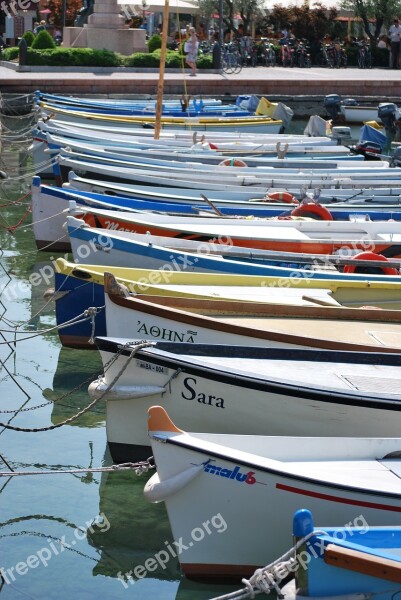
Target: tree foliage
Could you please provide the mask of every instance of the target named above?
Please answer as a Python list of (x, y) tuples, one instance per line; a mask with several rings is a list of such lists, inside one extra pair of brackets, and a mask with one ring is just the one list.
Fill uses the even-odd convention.
[[(51, 15), (53, 18), (55, 27), (60, 29), (63, 25), (62, 20), (63, 16), (63, 12), (64, 0), (48, 0), (45, 6), (51, 10)], [(66, 26), (73, 26), (79, 10), (83, 7), (83, 0), (67, 0), (65, 4), (66, 9), (65, 22)]]
[(306, 5), (302, 6), (298, 6), (290, 5), (285, 7), (277, 5), (274, 6), (267, 19), (267, 23), (273, 26), (277, 32), (285, 28), (291, 27), (292, 32), (296, 38), (305, 38), (312, 42), (321, 40), (325, 34), (330, 33), (335, 34), (335, 19), (338, 14), (337, 9), (330, 9), (319, 3), (315, 3), (313, 10)]
[[(256, 16), (260, 14), (260, 9), (263, 4), (263, 0), (222, 0), (223, 10), (223, 25), (224, 29), (238, 34), (238, 29), (235, 22), (239, 20), (243, 25), (245, 35), (251, 34), (250, 27), (252, 22)], [(201, 14), (205, 19), (210, 19), (210, 15), (219, 13), (219, 0), (198, 0)]]
[(401, 4), (400, 0), (343, 0), (342, 7), (353, 12), (356, 16), (361, 18), (366, 35), (370, 38), (371, 42), (375, 43), (383, 26), (387, 30), (394, 16), (400, 16), (401, 12)]

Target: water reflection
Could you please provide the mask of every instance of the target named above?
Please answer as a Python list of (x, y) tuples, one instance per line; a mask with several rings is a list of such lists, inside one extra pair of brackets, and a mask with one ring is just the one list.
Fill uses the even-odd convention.
[[(130, 471), (122, 472), (102, 473), (99, 491), (99, 514), (104, 514), (110, 524), (110, 528), (107, 532), (103, 532), (100, 527), (88, 528), (88, 535), (89, 543), (100, 550), (100, 558), (93, 570), (94, 575), (102, 574), (113, 577), (130, 572), (138, 565), (144, 565), (146, 560), (153, 557), (173, 541), (164, 504), (148, 504), (143, 497), (143, 488), (148, 476), (144, 475), (139, 477)], [(163, 568), (160, 563), (155, 564), (156, 568), (149, 573), (150, 578), (176, 580), (180, 579), (180, 570), (177, 558), (171, 557)], [(111, 464), (111, 458), (106, 451), (105, 462)]]
[[(90, 403), (87, 389), (90, 382), (94, 380), (102, 371), (102, 362), (97, 351), (93, 352), (60, 347), (57, 366), (53, 379), (53, 389), (47, 388), (43, 390), (44, 398), (54, 403), (52, 409), (51, 420), (53, 424), (57, 424), (75, 414)], [(86, 427), (93, 427), (104, 426), (105, 418), (105, 403), (101, 401), (76, 421), (71, 422), (71, 426)]]

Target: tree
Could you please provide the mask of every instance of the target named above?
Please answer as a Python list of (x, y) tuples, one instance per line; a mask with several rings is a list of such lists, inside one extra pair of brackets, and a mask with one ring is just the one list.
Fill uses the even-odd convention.
[[(250, 35), (251, 23), (256, 20), (260, 9), (263, 4), (263, 0), (222, 0), (223, 10), (223, 28), (235, 33), (238, 33), (238, 27), (236, 27), (234, 22), (237, 15), (239, 15), (245, 35)], [(210, 15), (219, 13), (219, 0), (198, 0), (198, 2), (201, 14), (205, 19), (209, 19)]]
[(307, 38), (312, 44), (318, 42), (328, 33), (332, 33), (334, 26), (335, 19), (338, 14), (337, 9), (329, 9), (325, 7), (323, 3), (315, 3), (313, 10), (306, 5), (302, 6), (296, 6), (292, 5), (284, 7), (285, 6), (275, 5), (268, 18), (269, 23), (274, 25), (277, 32), (290, 26), (293, 34), (297, 38)]
[[(379, 36), (383, 26), (388, 28), (394, 16), (401, 14), (401, 4), (400, 0), (343, 0), (342, 7), (353, 11), (356, 17), (360, 17), (363, 23), (365, 33), (369, 38), (372, 44), (375, 44)], [(372, 21), (375, 26), (371, 27)]]
[(79, 10), (83, 7), (83, 0), (49, 0), (45, 6), (51, 10), (51, 15), (54, 20), (54, 24), (56, 28), (61, 28), (63, 25), (62, 18), (63, 20), (63, 13), (64, 1), (65, 3), (66, 12), (65, 19), (65, 26), (73, 26)]

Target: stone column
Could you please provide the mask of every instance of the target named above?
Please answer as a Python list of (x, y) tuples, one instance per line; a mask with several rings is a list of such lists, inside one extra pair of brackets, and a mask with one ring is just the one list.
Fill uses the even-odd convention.
[(65, 28), (63, 34), (63, 45), (66, 47), (87, 47), (95, 49), (105, 49), (120, 53), (125, 55), (129, 55), (135, 52), (147, 52), (146, 37), (146, 31), (141, 29), (130, 29), (124, 26), (125, 22), (124, 16), (120, 14), (120, 8), (116, 0), (95, 0), (93, 14), (88, 17), (88, 24), (81, 28)]

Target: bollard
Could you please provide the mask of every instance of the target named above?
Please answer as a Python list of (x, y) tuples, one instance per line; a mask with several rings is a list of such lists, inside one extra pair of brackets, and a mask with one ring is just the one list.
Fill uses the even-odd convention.
[(212, 65), (213, 69), (220, 70), (221, 68), (221, 50), (219, 42), (215, 42), (213, 47), (212, 54)]
[(23, 37), (18, 44), (19, 50), (19, 65), (21, 66), (25, 66), (27, 62), (27, 48), (28, 48), (26, 40)]

